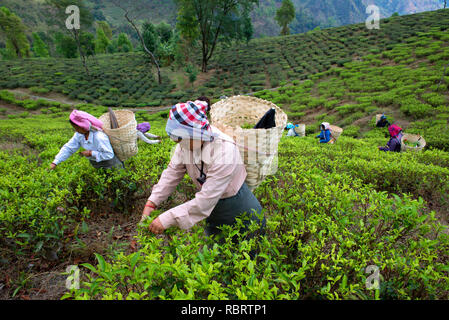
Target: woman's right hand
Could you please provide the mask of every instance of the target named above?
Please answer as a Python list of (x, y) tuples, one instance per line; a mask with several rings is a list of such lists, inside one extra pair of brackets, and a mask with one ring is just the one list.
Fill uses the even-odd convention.
[(52, 163), (51, 162), (50, 169), (50, 170), (54, 170), (56, 168), (56, 164)]
[(155, 210), (156, 206), (153, 202), (149, 201), (148, 200), (143, 211), (141, 220), (140, 222), (144, 221), (146, 218), (150, 216), (151, 212)]

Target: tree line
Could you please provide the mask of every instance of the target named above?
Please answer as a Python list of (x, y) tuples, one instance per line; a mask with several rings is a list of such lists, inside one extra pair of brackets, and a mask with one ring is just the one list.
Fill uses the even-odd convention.
[[(145, 10), (143, 2), (132, 0), (111, 1), (121, 9), (131, 28), (137, 34), (130, 37), (139, 39), (138, 43), (133, 44), (128, 34), (123, 32), (116, 34), (106, 21), (96, 21), (83, 0), (45, 0), (49, 12), (53, 17), (55, 32), (32, 32), (30, 37), (26, 24), (19, 16), (6, 7), (0, 7), (0, 37), (5, 41), (0, 48), (1, 59), (17, 59), (34, 57), (41, 58), (57, 57), (70, 58), (81, 58), (88, 74), (88, 59), (99, 54), (112, 54), (122, 52), (142, 51), (149, 55), (151, 61), (157, 68), (160, 82), (160, 66), (170, 66), (173, 62), (178, 62), (193, 78), (196, 73), (192, 65), (195, 56), (201, 51), (201, 72), (207, 72), (208, 64), (220, 44), (228, 45), (236, 41), (250, 41), (254, 32), (250, 14), (253, 8), (259, 4), (259, 0), (175, 0), (178, 10), (177, 24), (173, 27), (165, 22), (155, 25), (148, 21), (143, 21), (138, 17)], [(291, 0), (283, 0), (275, 18), (282, 29), (281, 34), (289, 34), (288, 24), (295, 18), (295, 9)], [(64, 10), (71, 5), (77, 6), (80, 11), (81, 29), (68, 30), (65, 24), (68, 15)]]

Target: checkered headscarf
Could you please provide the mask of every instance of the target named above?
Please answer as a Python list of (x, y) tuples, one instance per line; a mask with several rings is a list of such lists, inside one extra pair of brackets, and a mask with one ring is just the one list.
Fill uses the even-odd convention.
[(206, 115), (206, 111), (209, 105), (204, 101), (196, 100), (195, 102), (189, 101), (185, 103), (178, 103), (172, 107), (169, 114), (169, 118), (167, 122), (166, 131), (170, 136), (177, 136), (183, 138), (207, 141), (211, 141), (214, 134), (212, 134), (209, 122)]
[(196, 128), (203, 130), (208, 130), (210, 126), (206, 115), (207, 103), (203, 101), (198, 101), (193, 102), (189, 101), (185, 103), (179, 103), (172, 107), (171, 111), (170, 109), (169, 119), (178, 121), (180, 124), (191, 127)]

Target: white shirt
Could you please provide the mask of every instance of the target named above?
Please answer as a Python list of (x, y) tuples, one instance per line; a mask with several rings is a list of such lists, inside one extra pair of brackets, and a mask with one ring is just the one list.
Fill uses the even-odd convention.
[(287, 136), (297, 136), (297, 134), (294, 129), (295, 128), (290, 128), (288, 131)]
[(73, 154), (78, 151), (81, 146), (86, 150), (92, 150), (92, 156), (87, 158), (94, 161), (99, 162), (107, 160), (110, 160), (114, 158), (114, 152), (111, 145), (108, 137), (105, 133), (101, 131), (91, 130), (88, 139), (86, 140), (84, 135), (77, 132), (74, 135), (61, 149), (59, 153), (57, 154), (53, 163), (57, 165), (66, 160)]

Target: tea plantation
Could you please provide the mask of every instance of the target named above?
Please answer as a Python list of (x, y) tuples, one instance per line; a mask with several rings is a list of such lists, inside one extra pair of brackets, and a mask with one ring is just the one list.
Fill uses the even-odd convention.
[(432, 29), (445, 31), (449, 26), (449, 14), (446, 9), (412, 15), (396, 17), (381, 20), (381, 30), (368, 30), (364, 24), (359, 24), (310, 32), (282, 37), (255, 39), (248, 44), (220, 48), (209, 65), (210, 73), (206, 80), (196, 82), (194, 87), (177, 79), (184, 75), (169, 68), (162, 68), (162, 85), (157, 84), (155, 71), (143, 53), (123, 53), (111, 55), (100, 55), (89, 59), (90, 76), (85, 73), (81, 61), (70, 59), (28, 59), (21, 61), (8, 61), (0, 63), (0, 88), (21, 88), (37, 87), (66, 94), (70, 97), (91, 103), (109, 106), (149, 106), (168, 105), (184, 99), (188, 99), (194, 94), (208, 95), (217, 98), (223, 95), (244, 94), (268, 88), (274, 88), (295, 80), (303, 80), (314, 74), (326, 71), (368, 54), (378, 54), (393, 47), (422, 32), (428, 32)]
[[(213, 65), (216, 73), (200, 88), (195, 87), (181, 92), (168, 76), (159, 87), (140, 54), (105, 55), (92, 62), (92, 80), (83, 76), (78, 60), (30, 60), (0, 63), (0, 99), (5, 105), (0, 125), (0, 222), (1, 282), (8, 286), (8, 298), (30, 297), (36, 284), (33, 280), (36, 274), (75, 264), (81, 267), (82, 281), (79, 289), (65, 290), (57, 298), (78, 299), (449, 299), (449, 188), (448, 77), (443, 75), (444, 66), (449, 64), (449, 10), (388, 19), (389, 30), (366, 31), (361, 24), (292, 36), (257, 40), (247, 46), (224, 49)], [(47, 170), (57, 151), (74, 133), (67, 119), (72, 106), (45, 100), (23, 99), (5, 89), (39, 87), (93, 103), (76, 106), (99, 117), (109, 105), (136, 106), (161, 105), (205, 93), (217, 97), (223, 93), (233, 94), (254, 91), (256, 96), (272, 101), (288, 113), (290, 121), (307, 123), (307, 136), (302, 138), (283, 137), (279, 149), (279, 166), (276, 174), (267, 178), (255, 191), (267, 217), (267, 234), (257, 240), (247, 240), (233, 228), (225, 228), (222, 243), (205, 237), (202, 222), (188, 231), (168, 230), (165, 235), (154, 236), (143, 226), (137, 226), (146, 199), (169, 161), (174, 143), (165, 137), (160, 145), (139, 144), (139, 153), (126, 162), (126, 170), (107, 173), (93, 169), (87, 160), (73, 156), (54, 171)], [(408, 132), (423, 134), (428, 144), (423, 152), (390, 153), (380, 152), (377, 147), (386, 143), (386, 129), (375, 128), (374, 116), (383, 112)], [(85, 235), (105, 215), (123, 218), (132, 224), (131, 243), (106, 235), (109, 245), (90, 251)], [(320, 145), (314, 137), (322, 120), (344, 127), (344, 132), (335, 145)], [(160, 209), (160, 213), (195, 196), (194, 185), (186, 177)], [(152, 114), (140, 110), (136, 114), (137, 122), (150, 121), (153, 134), (165, 136), (166, 111)], [(380, 276), (379, 286), (369, 286), (369, 266), (378, 268)], [(56, 256), (52, 263), (43, 265), (50, 255)]]

